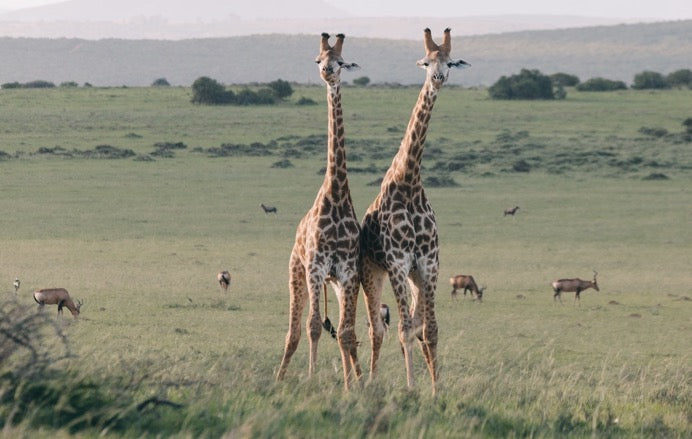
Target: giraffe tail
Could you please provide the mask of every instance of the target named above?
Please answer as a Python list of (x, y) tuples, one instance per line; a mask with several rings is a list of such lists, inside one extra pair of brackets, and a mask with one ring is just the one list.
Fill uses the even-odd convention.
[(324, 319), (323, 325), (324, 329), (335, 339), (337, 338), (337, 334), (336, 331), (329, 318), (328, 317)]

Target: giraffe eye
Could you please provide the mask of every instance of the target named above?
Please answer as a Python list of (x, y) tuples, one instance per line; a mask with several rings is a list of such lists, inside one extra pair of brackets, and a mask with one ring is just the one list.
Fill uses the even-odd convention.
[(423, 65), (426, 67), (430, 66), (429, 65), (429, 63), (427, 62), (423, 62)]

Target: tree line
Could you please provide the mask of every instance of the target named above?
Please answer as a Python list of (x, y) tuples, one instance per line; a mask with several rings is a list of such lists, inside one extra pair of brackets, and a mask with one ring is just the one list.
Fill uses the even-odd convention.
[[(579, 91), (606, 91), (623, 90), (628, 88), (625, 82), (598, 77), (582, 82), (577, 76), (565, 73), (558, 73), (547, 76), (534, 69), (522, 69), (519, 74), (509, 76), (503, 76), (499, 79), (488, 89), (490, 97), (494, 99), (562, 99), (566, 97), (565, 87), (574, 87)], [(665, 76), (659, 72), (645, 71), (635, 74), (631, 88), (639, 90), (648, 89), (665, 89), (677, 87), (682, 88), (692, 88), (692, 71), (688, 69), (680, 69)]]

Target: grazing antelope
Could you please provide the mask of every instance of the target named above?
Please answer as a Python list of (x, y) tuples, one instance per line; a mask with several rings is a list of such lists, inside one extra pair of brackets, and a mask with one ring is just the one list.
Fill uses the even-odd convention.
[(58, 306), (58, 316), (62, 315), (62, 310), (63, 306), (67, 307), (76, 319), (80, 313), (80, 309), (83, 304), (83, 301), (78, 301), (76, 305), (65, 288), (50, 288), (48, 289), (44, 289), (38, 290), (33, 293), (34, 300), (39, 304), (39, 310), (41, 310), (46, 303), (50, 305), (57, 304)]
[(15, 294), (16, 294), (20, 286), (20, 280), (17, 278), (15, 278), (14, 284)]
[(519, 208), (519, 206), (516, 206), (512, 208), (508, 208), (504, 210), (504, 215), (502, 216), (505, 216), (509, 215), (514, 216), (515, 214)]
[(227, 292), (228, 289), (231, 283), (231, 276), (229, 272), (225, 270), (220, 272), (217, 275), (217, 280), (219, 283), (220, 287), (222, 290), (222, 292)]
[(451, 294), (452, 298), (457, 298), (457, 289), (463, 289), (464, 296), (466, 297), (467, 291), (471, 291), (479, 301), (482, 301), (482, 298), (485, 287), (478, 288), (478, 287), (472, 275), (457, 275), (450, 278), (449, 281), (453, 288)]
[(277, 214), (277, 208), (273, 206), (267, 206), (262, 203), (260, 205), (263, 210), (264, 210), (265, 214), (267, 214), (272, 213)]
[(575, 292), (575, 301), (579, 301), (581, 292), (589, 288), (593, 288), (597, 291), (600, 291), (597, 282), (597, 273), (594, 269), (594, 276), (592, 281), (585, 281), (578, 278), (570, 279), (560, 279), (552, 282), (552, 287), (554, 291), (554, 301), (557, 297), (562, 303), (561, 296), (561, 292)]

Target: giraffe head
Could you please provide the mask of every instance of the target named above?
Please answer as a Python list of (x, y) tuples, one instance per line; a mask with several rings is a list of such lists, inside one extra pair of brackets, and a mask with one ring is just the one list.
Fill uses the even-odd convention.
[(334, 86), (340, 84), (340, 74), (342, 69), (350, 70), (360, 68), (356, 63), (345, 63), (341, 55), (343, 43), (345, 37), (342, 33), (336, 35), (337, 40), (334, 46), (330, 46), (328, 42), (330, 35), (322, 32), (321, 37), (320, 53), (315, 61), (318, 65), (321, 77), (329, 86)]
[(425, 57), (417, 62), (418, 66), (426, 70), (427, 74), (426, 81), (430, 81), (435, 89), (439, 89), (447, 79), (451, 68), (463, 68), (471, 65), (465, 61), (460, 59), (456, 60), (450, 58), (451, 46), (451, 37), (449, 28), (445, 29), (442, 44), (438, 45), (433, 41), (430, 29), (426, 28), (424, 31), (424, 41), (426, 53)]

